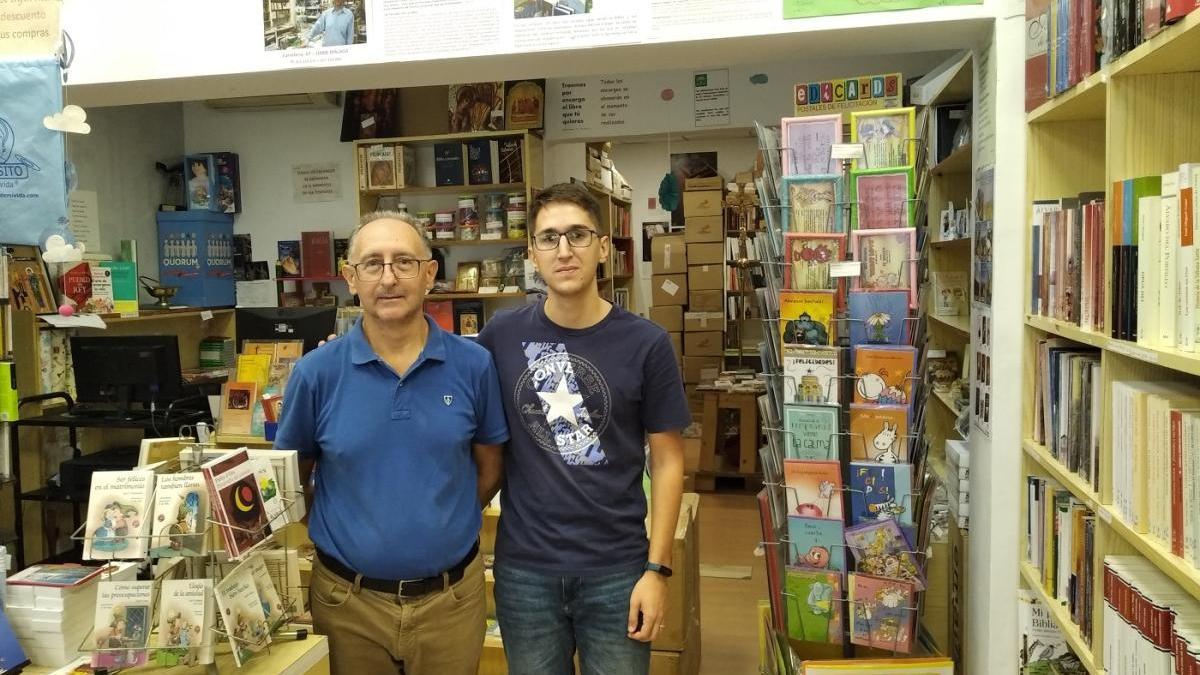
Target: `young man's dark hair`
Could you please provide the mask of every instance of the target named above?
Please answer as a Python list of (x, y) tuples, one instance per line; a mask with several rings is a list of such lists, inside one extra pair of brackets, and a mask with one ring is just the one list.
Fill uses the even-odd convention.
[(561, 183), (546, 188), (541, 191), (533, 198), (528, 215), (529, 231), (531, 236), (535, 233), (538, 214), (548, 205), (555, 203), (564, 203), (576, 205), (591, 216), (594, 225), (598, 227), (602, 224), (600, 203), (582, 183)]

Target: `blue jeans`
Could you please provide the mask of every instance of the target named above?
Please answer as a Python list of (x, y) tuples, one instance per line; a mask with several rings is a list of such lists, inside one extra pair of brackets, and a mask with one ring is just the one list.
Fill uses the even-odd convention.
[(649, 672), (650, 644), (630, 639), (627, 634), (630, 595), (643, 574), (642, 568), (596, 577), (569, 577), (547, 576), (512, 567), (497, 560), (494, 570), (496, 611), (510, 675), (566, 675), (573, 672), (573, 655), (578, 651), (582, 675), (645, 675)]

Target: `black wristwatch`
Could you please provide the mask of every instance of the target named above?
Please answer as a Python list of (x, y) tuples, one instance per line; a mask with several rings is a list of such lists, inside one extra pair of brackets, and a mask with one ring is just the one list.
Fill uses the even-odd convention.
[(674, 574), (670, 567), (656, 563), (648, 562), (645, 567), (645, 571), (655, 572), (665, 578), (669, 578)]

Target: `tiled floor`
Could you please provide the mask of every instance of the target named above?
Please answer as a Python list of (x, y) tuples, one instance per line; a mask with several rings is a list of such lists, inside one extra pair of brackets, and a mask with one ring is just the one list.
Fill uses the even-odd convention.
[(757, 504), (753, 495), (708, 493), (702, 495), (699, 513), (700, 562), (707, 565), (748, 566), (752, 569), (751, 579), (739, 580), (702, 577), (700, 581), (701, 651), (700, 675), (752, 675), (758, 671), (757, 603), (767, 597), (764, 561), (753, 554), (761, 537)]

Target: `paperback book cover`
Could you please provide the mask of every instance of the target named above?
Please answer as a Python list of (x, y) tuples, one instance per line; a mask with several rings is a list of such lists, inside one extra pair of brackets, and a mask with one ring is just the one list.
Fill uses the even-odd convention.
[(900, 229), (856, 230), (852, 232), (850, 249), (854, 259), (861, 262), (861, 275), (854, 278), (853, 290), (887, 291), (901, 290), (908, 291), (910, 307), (916, 307), (916, 231), (913, 227)]
[(850, 291), (848, 295), (848, 316), (851, 350), (851, 355), (855, 354), (854, 348), (859, 345), (870, 344), (897, 345), (905, 344), (910, 331), (907, 320), (909, 313), (909, 297), (905, 291)]
[(270, 629), (249, 561), (245, 561), (224, 577), (214, 588), (216, 604), (225, 633), (229, 636), (235, 663), (239, 668), (254, 654), (262, 650), (271, 642)]
[(887, 519), (860, 524), (847, 529), (845, 533), (847, 545), (856, 562), (856, 571), (875, 576), (911, 582), (916, 590), (923, 590), (922, 570), (917, 558), (896, 520)]
[(852, 525), (887, 519), (896, 519), (903, 525), (913, 525), (912, 502), (912, 465), (907, 463), (893, 464), (883, 464), (861, 461), (850, 463), (850, 521)]
[(139, 309), (138, 295), (139, 293), (137, 267), (136, 262), (120, 261), (101, 261), (99, 266), (108, 271), (110, 280), (114, 311), (125, 316), (136, 316)]
[(268, 629), (272, 630), (283, 622), (286, 617), (286, 609), (262, 553), (255, 553), (247, 559), (246, 563), (249, 567), (257, 594), (260, 599)]
[(789, 637), (799, 641), (838, 644), (842, 643), (841, 601), (842, 597), (842, 573), (794, 567), (788, 567), (786, 573), (785, 586), (788, 594), (786, 598)]
[(379, 190), (394, 189), (398, 188), (396, 173), (396, 148), (391, 144), (386, 143), (368, 146), (367, 151), (367, 166), (368, 174), (367, 189), (372, 190)]
[(328, 231), (301, 232), (301, 267), (307, 277), (332, 277), (335, 273), (335, 265), (333, 241), (333, 233)]
[(500, 138), (497, 142), (498, 156), (498, 171), (497, 182), (503, 184), (524, 183), (522, 141), (521, 137)]
[(848, 597), (851, 608), (851, 643), (859, 645), (903, 653), (911, 652), (913, 626), (916, 606), (913, 585), (905, 581), (875, 577), (864, 574), (851, 573), (848, 578)]
[(908, 443), (908, 410), (907, 406), (851, 404), (849, 421), (851, 457), (854, 460), (866, 460), (890, 464), (909, 462)]
[(84, 543), (83, 559), (141, 559), (146, 557), (150, 533), (149, 518), (155, 475), (152, 471), (99, 471), (92, 474)]
[(464, 185), (465, 181), (464, 158), (464, 149), (460, 141), (434, 144), (435, 180), (437, 186), (453, 186)]
[(214, 636), (211, 630), (215, 625), (215, 610), (213, 598), (213, 581), (209, 579), (164, 579), (162, 583), (159, 604), (159, 621), (156, 659), (160, 664), (168, 667), (188, 663), (205, 664), (213, 662), (213, 646)]
[(782, 345), (783, 355), (782, 361), (785, 403), (819, 403), (838, 404), (840, 385), (838, 378), (840, 374), (840, 351), (835, 347), (790, 345)]
[(784, 233), (786, 267), (784, 269), (784, 288), (795, 290), (838, 290), (840, 280), (830, 275), (830, 263), (842, 261), (845, 256), (845, 244), (846, 238), (844, 234), (792, 233)]
[(261, 390), (267, 385), (274, 356), (269, 353), (257, 353), (253, 354), (243, 353), (237, 357), (236, 381), (242, 382), (253, 383)]
[(782, 290), (780, 294), (780, 328), (783, 345), (803, 345), (826, 346), (836, 344), (836, 327), (834, 323), (836, 298), (834, 291), (796, 291)]
[(207, 553), (208, 497), (202, 473), (196, 472), (156, 475), (156, 482), (153, 533), (150, 554), (154, 557), (197, 556)]
[(492, 156), (491, 141), (485, 138), (470, 140), (465, 143), (467, 162), (467, 179), (469, 185), (486, 185), (496, 182), (492, 173)]
[(215, 522), (221, 523), (220, 528), (230, 559), (238, 559), (265, 541), (272, 532), (256, 477), (255, 466), (249, 459), (247, 451), (243, 449), (229, 453), (202, 465)]
[(224, 385), (222, 395), (222, 407), (219, 422), (221, 434), (251, 436), (253, 429), (253, 415), (258, 399), (258, 385), (254, 382), (229, 382)]
[(801, 460), (837, 460), (839, 456), (839, 430), (840, 407), (836, 405), (815, 403), (807, 404), (785, 403), (783, 407), (784, 420), (785, 451), (786, 459)]
[(57, 588), (70, 588), (83, 586), (97, 579), (101, 572), (105, 570), (106, 566), (87, 566), (76, 564), (37, 564), (20, 571), (7, 578), (6, 583), (12, 585), (42, 586)]
[(968, 309), (967, 294), (967, 273), (963, 271), (942, 271), (933, 273), (933, 287), (932, 310), (935, 315), (944, 316), (958, 316), (966, 314)]
[(789, 515), (796, 515), (814, 518), (821, 518), (843, 520), (841, 465), (838, 461), (785, 460), (784, 465), (785, 490)]
[(279, 240), (277, 244), (277, 278), (299, 277), (302, 275), (302, 256), (300, 240)]
[(844, 524), (839, 520), (788, 515), (788, 564), (808, 568), (841, 572), (846, 570), (845, 559)]
[(148, 661), (147, 645), (152, 626), (152, 616), (154, 589), (154, 581), (103, 581), (98, 584), (92, 644), (92, 667), (125, 668), (144, 664)]
[(917, 350), (910, 346), (861, 345), (855, 348), (855, 372), (856, 376), (854, 402), (884, 405), (899, 405), (908, 406), (911, 401), (913, 384), (917, 366)]

